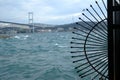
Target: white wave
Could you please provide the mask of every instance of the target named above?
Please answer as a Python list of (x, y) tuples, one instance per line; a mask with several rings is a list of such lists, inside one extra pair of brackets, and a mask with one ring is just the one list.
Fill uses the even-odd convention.
[(13, 38), (20, 39), (20, 37), (18, 36), (13, 36), (15, 37)]
[(56, 43), (55, 43), (56, 46), (60, 44)]
[(31, 36), (27, 35), (21, 35), (17, 36), (18, 35), (14, 36), (14, 38), (19, 39), (24, 39), (24, 40), (28, 38), (29, 37)]
[(65, 47), (69, 47), (67, 46), (57, 46), (62, 48)]
[(26, 38), (30, 36), (28, 35), (23, 36), (26, 37)]

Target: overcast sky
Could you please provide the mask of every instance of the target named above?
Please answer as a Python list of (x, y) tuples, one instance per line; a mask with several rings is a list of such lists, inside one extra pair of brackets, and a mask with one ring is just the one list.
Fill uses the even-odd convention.
[(34, 22), (37, 23), (55, 24), (64, 24), (71, 23), (77, 21), (78, 21), (78, 17), (81, 16), (82, 10), (86, 8), (89, 8), (89, 5), (92, 4), (94, 5), (94, 0), (0, 0), (0, 20), (4, 21), (15, 22), (24, 23), (28, 23), (28, 12), (33, 12), (34, 14)]

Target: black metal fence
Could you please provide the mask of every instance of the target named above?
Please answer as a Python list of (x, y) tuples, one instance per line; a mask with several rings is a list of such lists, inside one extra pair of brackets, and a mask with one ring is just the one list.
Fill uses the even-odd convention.
[[(76, 66), (75, 68), (80, 77), (85, 78), (83, 77), (87, 77), (85, 76), (91, 77), (91, 80), (108, 80), (108, 47), (107, 43), (108, 39), (108, 32), (107, 15), (107, 9), (106, 2), (102, 0), (101, 1), (102, 5), (100, 5), (96, 0), (95, 2), (96, 6), (92, 6), (91, 4), (89, 9), (85, 9), (85, 11), (86, 12), (82, 13), (82, 17), (84, 17), (84, 19), (79, 17), (80, 21), (76, 23), (77, 25), (78, 23), (79, 27), (74, 27), (75, 30), (77, 30), (72, 33), (75, 34), (75, 37), (72, 37), (71, 47), (73, 51), (71, 51), (72, 55), (73, 55), (72, 58), (74, 59), (73, 64), (74, 62)], [(83, 24), (80, 23), (83, 22)], [(96, 9), (97, 6), (97, 11)]]

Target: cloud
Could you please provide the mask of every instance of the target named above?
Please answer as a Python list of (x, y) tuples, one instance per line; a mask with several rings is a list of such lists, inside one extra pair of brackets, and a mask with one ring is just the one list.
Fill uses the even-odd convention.
[(71, 18), (73, 18), (76, 20), (74, 21), (78, 20), (74, 18), (77, 18), (79, 14), (80, 15), (81, 15), (81, 11), (86, 8), (89, 8), (89, 4), (94, 4), (94, 0), (16, 0), (18, 1), (14, 0), (0, 0), (0, 12), (1, 10), (0, 16), (0, 20), (10, 21), (26, 23), (28, 22), (28, 12), (33, 12), (34, 14), (34, 22), (38, 22), (56, 24), (60, 24), (69, 23), (71, 22)]
[(36, 18), (36, 22), (40, 22), (43, 23), (43, 22), (51, 24), (51, 23), (54, 24), (60, 24), (71, 23), (77, 21), (79, 16), (81, 16), (81, 13), (71, 13), (73, 14), (60, 15), (55, 15), (43, 16)]

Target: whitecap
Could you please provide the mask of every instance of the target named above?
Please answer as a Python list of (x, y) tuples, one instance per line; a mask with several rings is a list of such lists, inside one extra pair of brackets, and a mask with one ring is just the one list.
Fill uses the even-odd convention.
[(28, 38), (30, 36), (28, 35), (20, 35), (18, 36), (14, 36), (14, 38), (19, 39), (23, 39), (24, 40)]
[(20, 37), (18, 36), (14, 36), (14, 38), (20, 39)]
[(62, 48), (65, 47), (69, 47), (67, 46), (57, 46)]
[(23, 36), (26, 37), (26, 38), (30, 36), (28, 35)]
[(60, 44), (56, 43), (55, 43), (56, 46)]

